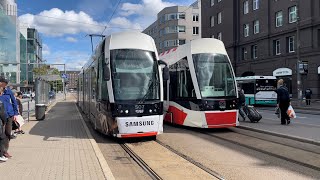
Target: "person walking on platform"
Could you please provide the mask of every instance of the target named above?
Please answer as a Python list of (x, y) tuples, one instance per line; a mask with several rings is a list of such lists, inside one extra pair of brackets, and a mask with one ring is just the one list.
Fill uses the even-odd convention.
[[(5, 148), (5, 142), (6, 136), (4, 130), (4, 128), (3, 128), (6, 122), (7, 118), (6, 110), (5, 109), (4, 104), (1, 100), (1, 97), (0, 99), (0, 161), (4, 162), (8, 160), (9, 159), (4, 156)], [(2, 96), (3, 92), (3, 88), (0, 87), (0, 97)]]
[(243, 89), (242, 90), (239, 86), (238, 89), (238, 98), (239, 96), (238, 105), (239, 113), (241, 116), (244, 122), (246, 120), (246, 116), (243, 109), (243, 106), (245, 106), (245, 97)]
[(7, 119), (5, 125), (5, 134), (6, 136), (4, 146), (4, 156), (8, 158), (12, 157), (8, 152), (9, 147), (9, 143), (11, 138), (12, 125), (13, 121), (17, 119), (18, 112), (18, 108), (16, 100), (10, 88), (6, 88), (7, 84), (8, 84), (8, 80), (7, 80), (2, 76), (0, 76), (0, 88), (3, 88), (3, 93), (1, 97), (1, 100), (4, 104), (4, 106), (6, 110), (7, 115)]
[(306, 105), (311, 105), (311, 100), (312, 90), (309, 88), (308, 87), (305, 91)]
[(277, 96), (277, 107), (279, 107), (280, 108), (281, 122), (282, 125), (289, 124), (290, 124), (290, 118), (287, 113), (288, 108), (290, 104), (290, 99), (288, 89), (283, 84), (283, 79), (279, 79), (278, 82), (278, 89), (276, 90)]

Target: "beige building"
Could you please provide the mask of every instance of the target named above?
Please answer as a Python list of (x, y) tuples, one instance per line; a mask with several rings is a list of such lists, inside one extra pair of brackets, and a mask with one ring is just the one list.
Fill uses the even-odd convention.
[(159, 54), (165, 51), (183, 44), (187, 43), (187, 42), (201, 37), (201, 5), (200, 1), (196, 1), (196, 2), (189, 6), (177, 6), (167, 7), (160, 11), (157, 16), (157, 20), (142, 32), (147, 34), (154, 38)]

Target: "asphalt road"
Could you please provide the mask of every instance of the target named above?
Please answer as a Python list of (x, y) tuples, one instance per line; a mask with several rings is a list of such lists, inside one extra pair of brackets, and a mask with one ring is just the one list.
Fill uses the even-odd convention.
[(258, 108), (258, 110), (262, 116), (263, 118), (258, 122), (260, 123), (251, 123), (247, 120), (248, 121), (240, 121), (240, 126), (246, 126), (258, 129), (274, 132), (302, 138), (320, 142), (320, 115), (319, 115), (312, 114), (304, 112), (306, 113), (301, 112), (297, 113), (297, 118), (291, 120), (291, 123), (288, 125), (280, 125), (280, 120), (274, 113), (274, 108), (268, 108), (270, 109), (262, 108)]

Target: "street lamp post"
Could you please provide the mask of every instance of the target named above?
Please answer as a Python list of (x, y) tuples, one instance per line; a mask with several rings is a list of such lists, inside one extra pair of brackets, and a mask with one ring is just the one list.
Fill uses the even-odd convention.
[(300, 48), (301, 44), (300, 39), (300, 33), (299, 24), (300, 20), (299, 13), (299, 0), (295, 0), (296, 4), (296, 13), (297, 19), (296, 24), (297, 48), (297, 60), (296, 65), (297, 83), (297, 99), (298, 101), (297, 106), (299, 106), (301, 105), (302, 97), (302, 83), (300, 71), (300, 66), (301, 62), (300, 58)]

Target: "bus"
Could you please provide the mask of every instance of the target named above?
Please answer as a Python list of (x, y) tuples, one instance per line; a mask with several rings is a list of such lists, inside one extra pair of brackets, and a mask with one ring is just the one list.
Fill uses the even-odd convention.
[(159, 61), (156, 47), (153, 39), (149, 36), (145, 34), (137, 32), (123, 32), (113, 34), (105, 38), (97, 47), (90, 59), (83, 67), (78, 79), (78, 105), (83, 112), (91, 121), (95, 129), (105, 134), (120, 138), (141, 137), (149, 136), (154, 137), (163, 132), (163, 77), (170, 77), (167, 69), (167, 76), (162, 76), (162, 69), (165, 64), (163, 61)]
[(277, 78), (273, 76), (248, 76), (246, 77), (237, 77), (236, 79), (238, 84), (243, 90), (246, 97), (246, 104), (253, 105), (276, 105), (277, 103), (277, 96), (276, 92), (277, 86)]
[(239, 124), (238, 120), (237, 97), (237, 89), (234, 72), (223, 42), (219, 40), (210, 38), (202, 38), (190, 42), (164, 52), (160, 54), (160, 59), (167, 63), (169, 67), (170, 79), (164, 83), (164, 101), (165, 117), (164, 121), (169, 123), (192, 127), (205, 128), (222, 128), (236, 126)]

